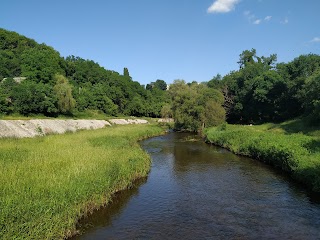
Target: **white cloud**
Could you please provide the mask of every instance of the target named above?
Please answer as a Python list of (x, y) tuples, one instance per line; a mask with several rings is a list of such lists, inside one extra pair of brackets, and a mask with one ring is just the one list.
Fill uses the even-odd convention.
[(257, 18), (254, 14), (249, 11), (245, 11), (244, 14), (246, 18), (247, 18), (249, 22), (253, 24), (258, 25), (262, 22), (262, 20)]
[(309, 42), (316, 43), (320, 43), (320, 37), (315, 37)]
[(270, 21), (272, 17), (273, 16), (267, 16), (263, 19), (266, 21)]
[(257, 25), (261, 23), (261, 19), (257, 19), (252, 23), (255, 24)]
[(226, 13), (231, 11), (234, 10), (236, 4), (240, 2), (240, 0), (216, 0), (207, 10), (208, 13)]
[(280, 23), (284, 24), (288, 24), (289, 23), (289, 19), (287, 17), (284, 19), (285, 20)]
[(256, 19), (255, 15), (253, 14), (249, 11), (245, 11), (244, 14), (249, 21), (252, 22)]

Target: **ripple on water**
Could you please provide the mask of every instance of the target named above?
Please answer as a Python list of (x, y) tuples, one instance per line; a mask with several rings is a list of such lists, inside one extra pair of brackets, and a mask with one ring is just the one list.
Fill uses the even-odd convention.
[(94, 226), (85, 230), (84, 235), (75, 237), (75, 239), (219, 239), (320, 239), (320, 203), (311, 201), (312, 197), (300, 186), (294, 183), (287, 177), (257, 161), (250, 159), (236, 156), (223, 149), (208, 145), (200, 141), (184, 141), (189, 134), (181, 133), (172, 133), (167, 135), (141, 141), (141, 146), (152, 156), (152, 169), (146, 182), (139, 183), (136, 188), (121, 193), (117, 195), (112, 205), (99, 211), (87, 219), (86, 224)]

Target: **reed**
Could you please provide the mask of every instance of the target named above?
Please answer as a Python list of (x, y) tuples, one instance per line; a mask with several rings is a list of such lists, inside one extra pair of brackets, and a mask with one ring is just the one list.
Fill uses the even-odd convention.
[(150, 169), (150, 158), (140, 147), (136, 141), (160, 134), (164, 131), (159, 127), (154, 125), (131, 125), (129, 126), (116, 126), (99, 130), (83, 131), (61, 135), (54, 135), (29, 139), (0, 139), (0, 232), (0, 239), (60, 239), (74, 234), (77, 221), (84, 215), (101, 206), (109, 203), (112, 194), (122, 189), (129, 188), (135, 179), (146, 176)]

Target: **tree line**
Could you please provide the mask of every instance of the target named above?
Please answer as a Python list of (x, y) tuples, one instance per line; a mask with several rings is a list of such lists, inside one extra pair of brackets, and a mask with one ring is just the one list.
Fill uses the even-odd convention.
[(227, 115), (228, 122), (235, 123), (252, 123), (279, 122), (298, 117), (303, 116), (312, 124), (320, 124), (320, 56), (315, 54), (302, 55), (287, 63), (276, 63), (277, 55), (273, 54), (268, 57), (258, 57), (255, 49), (243, 51), (240, 55), (239, 62), (239, 70), (231, 72), (223, 77), (218, 75), (206, 83), (208, 86), (218, 89), (223, 93), (225, 98), (224, 105)]
[(257, 55), (255, 49), (243, 51), (239, 57), (239, 69), (231, 72), (223, 77), (219, 74), (207, 82), (199, 83), (195, 82), (187, 83), (182, 80), (175, 80), (169, 87), (164, 80), (157, 80), (144, 86), (132, 79), (128, 69), (124, 68), (123, 73), (108, 70), (91, 60), (87, 60), (75, 56), (61, 57), (59, 53), (51, 47), (44, 44), (39, 44), (33, 40), (10, 31), (0, 28), (0, 115), (17, 113), (25, 115), (40, 114), (47, 116), (72, 115), (89, 111), (98, 111), (110, 116), (117, 116), (121, 115), (143, 117), (174, 117), (176, 128), (194, 131), (207, 127), (217, 125), (225, 121), (232, 123), (261, 123), (271, 121), (282, 121), (299, 116), (307, 116), (313, 124), (318, 123), (320, 119), (320, 56), (315, 54), (302, 55), (288, 63), (276, 63), (277, 55), (273, 54), (267, 57)]
[[(24, 115), (37, 114), (41, 114), (54, 117), (60, 114), (69, 115), (90, 110), (99, 111), (111, 116), (123, 115), (134, 116), (160, 117), (162, 106), (169, 102), (166, 91), (166, 83), (162, 80), (158, 80), (152, 83), (152, 87), (146, 88), (130, 77), (129, 70), (125, 67), (122, 74), (111, 70), (107, 70), (94, 61), (82, 59), (81, 57), (69, 56), (65, 58), (61, 57), (59, 53), (51, 47), (44, 44), (38, 44), (33, 40), (13, 32), (8, 31), (4, 29), (0, 29), (0, 114), (6, 114), (19, 113)], [(17, 77), (23, 77), (22, 80), (17, 81)]]

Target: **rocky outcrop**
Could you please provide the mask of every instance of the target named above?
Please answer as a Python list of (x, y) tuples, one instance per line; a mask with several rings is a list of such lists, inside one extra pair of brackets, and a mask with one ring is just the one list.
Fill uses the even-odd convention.
[(172, 118), (162, 118), (157, 121), (160, 123), (173, 123), (174, 121), (174, 119)]
[(41, 136), (49, 134), (61, 134), (67, 132), (74, 132), (81, 129), (96, 129), (112, 125), (108, 121), (102, 120), (62, 120), (40, 119), (36, 119), (34, 120), (0, 120), (0, 138), (9, 137), (14, 137), (19, 138), (30, 137)]
[(0, 138), (20, 138), (42, 136), (50, 134), (62, 134), (66, 132), (74, 132), (78, 130), (85, 129), (96, 129), (103, 128), (112, 124), (120, 125), (135, 124), (147, 124), (149, 121), (142, 119), (112, 119), (108, 121), (102, 120), (67, 120), (45, 119), (36, 119), (32, 120), (0, 120)]
[(110, 119), (109, 122), (113, 124), (120, 125), (135, 124), (147, 124), (148, 122), (147, 120), (141, 119), (126, 119), (128, 120), (122, 119)]

